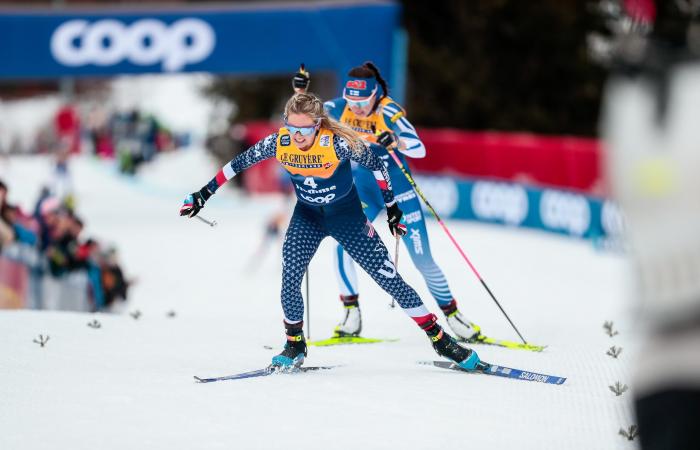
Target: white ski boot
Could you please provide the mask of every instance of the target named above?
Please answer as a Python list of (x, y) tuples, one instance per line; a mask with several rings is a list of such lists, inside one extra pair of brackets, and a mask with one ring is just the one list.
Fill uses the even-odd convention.
[(457, 308), (456, 300), (452, 300), (447, 306), (440, 306), (444, 313), (448, 324), (458, 340), (466, 342), (479, 342), (481, 335), (480, 331), (482, 329), (477, 325), (467, 320), (460, 312)]
[(343, 321), (334, 329), (334, 337), (359, 336), (362, 329), (362, 321), (360, 307), (359, 309), (358, 295), (346, 296), (341, 295), (341, 300), (344, 304), (345, 314)]

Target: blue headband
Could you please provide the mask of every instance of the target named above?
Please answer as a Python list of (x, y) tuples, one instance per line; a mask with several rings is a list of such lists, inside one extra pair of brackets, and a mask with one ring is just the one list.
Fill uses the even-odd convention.
[(346, 80), (343, 95), (348, 96), (362, 97), (365, 98), (370, 96), (377, 91), (377, 82), (375, 78), (350, 78)]

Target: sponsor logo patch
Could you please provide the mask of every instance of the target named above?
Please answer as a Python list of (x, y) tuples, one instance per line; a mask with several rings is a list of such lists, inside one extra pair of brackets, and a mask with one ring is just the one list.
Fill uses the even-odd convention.
[(420, 221), (422, 217), (421, 211), (416, 211), (404, 214), (403, 219), (405, 220), (406, 224), (410, 224), (415, 223)]
[(411, 231), (410, 238), (413, 243), (414, 253), (418, 255), (422, 255), (423, 253), (422, 242), (420, 232), (418, 229), (411, 229)]
[(322, 147), (329, 147), (330, 145), (330, 135), (322, 135), (319, 140), (319, 145)]
[(286, 134), (281, 136), (280, 141), (281, 146), (289, 146), (291, 142), (291, 140), (290, 136)]
[(309, 203), (328, 204), (335, 198), (336, 194), (332, 193), (325, 196), (317, 196), (317, 197), (301, 194), (303, 193), (298, 193), (298, 195)]
[(412, 190), (404, 192), (397, 194), (395, 194), (395, 199), (400, 203), (408, 201), (416, 198), (417, 197), (416, 193)]
[(348, 80), (346, 84), (346, 88), (351, 89), (358, 89), (363, 90), (367, 88), (367, 85), (365, 80)]

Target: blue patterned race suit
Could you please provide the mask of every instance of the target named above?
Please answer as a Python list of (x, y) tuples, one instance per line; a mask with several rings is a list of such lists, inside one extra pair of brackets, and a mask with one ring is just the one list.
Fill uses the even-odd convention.
[(321, 241), (328, 236), (334, 238), (361, 267), (418, 323), (430, 314), (415, 291), (407, 284), (397, 272), (385, 246), (364, 213), (354, 184), (350, 167), (350, 160), (367, 168), (370, 175), (381, 188), (378, 192), (387, 206), (395, 202), (388, 173), (382, 161), (369, 149), (357, 154), (349, 147), (346, 141), (326, 130), (321, 130), (311, 148), (306, 151), (297, 150), (286, 129), (282, 128), (279, 132), (266, 137), (225, 165), (206, 187), (213, 193), (224, 183), (243, 170), (265, 159), (275, 157), (290, 174), (298, 199), (286, 233), (283, 249), (283, 266), (281, 298), (286, 322), (292, 324), (303, 321), (304, 304), (301, 292), (302, 278)]

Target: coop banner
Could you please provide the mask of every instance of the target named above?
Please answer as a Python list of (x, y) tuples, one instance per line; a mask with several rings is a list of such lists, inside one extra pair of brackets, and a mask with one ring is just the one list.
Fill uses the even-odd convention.
[[(205, 71), (215, 73), (271, 74), (293, 72), (302, 61), (312, 70), (327, 70), (341, 72), (368, 59), (376, 61), (384, 70), (389, 71), (393, 33), (398, 25), (399, 7), (392, 3), (354, 3), (346, 5), (318, 4), (272, 4), (242, 7), (175, 10), (152, 12), (145, 10), (55, 10), (0, 13), (0, 78), (20, 78), (92, 75), (111, 75), (125, 73)], [(362, 33), (347, 32), (346, 25), (362, 23)]]
[(519, 184), (485, 180), (476, 180), (438, 176), (417, 176), (416, 181), (422, 192), (441, 217), (496, 223), (510, 226), (531, 228), (583, 238), (619, 238), (623, 225), (623, 218), (616, 204), (608, 200), (588, 196), (572, 191), (536, 188)]

